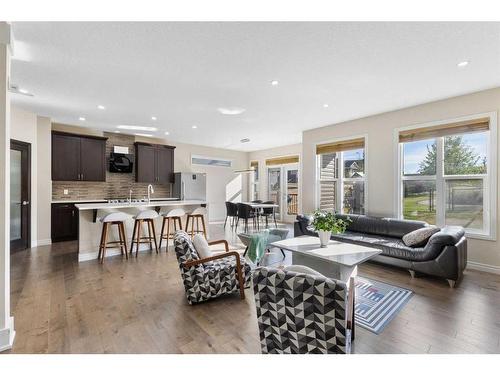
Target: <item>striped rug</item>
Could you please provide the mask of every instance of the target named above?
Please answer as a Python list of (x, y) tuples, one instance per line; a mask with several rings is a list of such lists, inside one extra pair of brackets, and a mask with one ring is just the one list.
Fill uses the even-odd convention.
[(406, 304), (414, 293), (410, 290), (398, 287), (378, 281), (357, 277), (355, 286), (356, 290), (355, 317), (355, 321), (357, 325), (378, 335), (384, 328)]

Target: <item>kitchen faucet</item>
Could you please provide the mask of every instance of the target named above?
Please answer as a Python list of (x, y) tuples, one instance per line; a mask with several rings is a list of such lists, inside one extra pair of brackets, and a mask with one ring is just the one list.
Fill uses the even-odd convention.
[(150, 194), (153, 193), (154, 195), (154, 189), (152, 185), (150, 184), (149, 183), (147, 192), (148, 194), (148, 205), (150, 202), (150, 198), (151, 200)]

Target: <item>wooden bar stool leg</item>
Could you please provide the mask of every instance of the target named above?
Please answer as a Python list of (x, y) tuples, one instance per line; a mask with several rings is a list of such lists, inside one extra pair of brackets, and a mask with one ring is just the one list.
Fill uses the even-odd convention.
[(123, 222), (120, 222), (119, 225), (119, 229), (121, 232), (123, 240), (123, 245), (126, 259), (128, 260), (128, 256), (127, 241), (126, 236), (125, 227)]
[(194, 236), (194, 225), (195, 217), (191, 217), (191, 238), (195, 237)]
[(137, 220), (135, 220), (134, 223), (133, 232), (131, 241), (130, 250), (130, 254), (134, 253), (133, 252), (133, 247), (136, 233), (137, 225)]
[(99, 262), (102, 254), (103, 245), (104, 241), (105, 227), (105, 223), (103, 223), (101, 234), (101, 237), (99, 247), (98, 258)]
[(176, 219), (178, 220), (179, 228), (179, 230), (183, 230), (182, 226), (182, 222), (181, 217), (177, 217)]
[(140, 244), (141, 230), (142, 224), (142, 220), (136, 220), (137, 224), (137, 229), (136, 246), (136, 259), (138, 256), (139, 248)]
[(204, 217), (202, 214), (201, 219), (203, 231), (203, 233), (206, 239), (207, 239), (206, 225), (205, 224)]
[(109, 223), (105, 222), (107, 223), (104, 223), (104, 235), (103, 246), (102, 257), (100, 263), (102, 264), (104, 261), (106, 249), (107, 239), (108, 229)]
[[(170, 237), (170, 229), (171, 225), (170, 218), (168, 218), (167, 226), (166, 243), (166, 251), (168, 252), (169, 241)], [(175, 220), (174, 221), (175, 223)]]
[(185, 227), (185, 230), (188, 234), (189, 232), (189, 220), (190, 216), (188, 215), (187, 215)]
[(155, 228), (154, 221), (155, 220), (151, 219), (150, 224), (151, 224), (151, 228), (153, 236), (154, 246), (155, 244), (155, 250), (158, 255), (159, 251), (157, 241)]
[(148, 235), (148, 239), (150, 250), (151, 252), (153, 249), (152, 244), (152, 240), (151, 229), (150, 224), (151, 224), (149, 219), (147, 219), (145, 220), (147, 227)]
[[(162, 225), (160, 234), (160, 238), (159, 247), (161, 251), (162, 242), (164, 235), (165, 222), (167, 221), (167, 217), (163, 217), (162, 221)], [(168, 241), (167, 243), (167, 249), (168, 247)]]

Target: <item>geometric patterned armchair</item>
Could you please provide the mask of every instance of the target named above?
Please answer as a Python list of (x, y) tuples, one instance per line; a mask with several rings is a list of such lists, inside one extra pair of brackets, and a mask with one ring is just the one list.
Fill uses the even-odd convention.
[(348, 296), (346, 284), (342, 282), (320, 276), (306, 274), (272, 268), (261, 267), (254, 270), (253, 275), (253, 285), (262, 353), (277, 354), (333, 353), (338, 354), (349, 354), (351, 347), (351, 321), (347, 318), (350, 314), (346, 313), (347, 306), (351, 306), (351, 301), (347, 301)]
[(209, 242), (209, 245), (219, 244), (224, 243), (226, 252), (207, 258), (200, 259), (194, 247), (190, 236), (185, 231), (176, 231), (174, 238), (175, 251), (184, 285), (187, 299), (189, 304), (201, 302), (226, 294), (232, 294), (238, 291), (240, 292), (241, 299), (245, 299), (244, 288), (250, 286), (251, 269), (240, 256), (238, 252), (234, 251), (230, 252), (227, 241), (223, 240)]

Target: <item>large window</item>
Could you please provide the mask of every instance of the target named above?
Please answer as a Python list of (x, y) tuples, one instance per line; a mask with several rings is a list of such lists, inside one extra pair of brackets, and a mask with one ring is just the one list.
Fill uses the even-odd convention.
[(491, 168), (490, 163), (490, 128), (489, 119), (481, 119), (458, 122), (454, 124), (438, 125), (400, 132), (401, 168), (400, 172), (401, 194), (401, 216), (406, 219), (421, 220), (441, 226), (448, 225), (458, 225), (464, 227), (467, 233), (489, 236), (491, 227), (487, 197), (497, 193), (490, 191)]
[(318, 208), (343, 213), (363, 214), (365, 211), (365, 161), (364, 138), (317, 145), (318, 184)]

